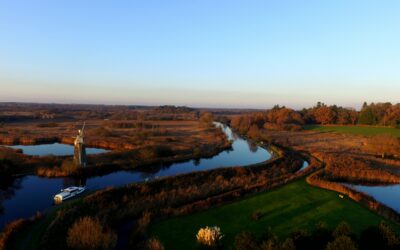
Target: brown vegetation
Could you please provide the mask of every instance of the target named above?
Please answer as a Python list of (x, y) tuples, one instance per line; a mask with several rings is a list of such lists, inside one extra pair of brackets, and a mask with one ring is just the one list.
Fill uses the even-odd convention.
[(364, 159), (360, 159), (356, 157), (345, 156), (337, 154), (330, 154), (323, 158), (326, 165), (325, 172), (325, 177), (331, 180), (336, 181), (359, 182), (370, 183), (374, 183), (395, 184), (400, 183), (400, 176), (396, 175), (384, 170), (377, 167), (372, 167), (370, 163)]
[(35, 119), (15, 120), (6, 120), (0, 130), (0, 144), (18, 144), (31, 145), (56, 142), (68, 144), (73, 144), (75, 136), (83, 121), (86, 120), (85, 137), (86, 146), (113, 150), (107, 153), (88, 156), (88, 167), (84, 169), (75, 169), (65, 157), (49, 156), (43, 157), (24, 155), (19, 151), (0, 146), (0, 154), (5, 156), (0, 164), (0, 173), (15, 174), (36, 172), (40, 176), (56, 177), (72, 175), (88, 175), (115, 170), (142, 167), (162, 162), (166, 163), (210, 156), (230, 147), (230, 143), (223, 132), (212, 125), (213, 117), (211, 113), (203, 112), (200, 116), (198, 111), (185, 107), (164, 106), (155, 108), (138, 108), (105, 106), (100, 109), (95, 106), (32, 105), (31, 109), (22, 105), (25, 109), (16, 104), (16, 106), (0, 106), (0, 110), (11, 110), (10, 113), (17, 114), (23, 112), (32, 114), (37, 113), (43, 114), (47, 113), (56, 115), (43, 118), (37, 114)]
[[(94, 216), (107, 225), (116, 225), (130, 219), (137, 219), (136, 243), (142, 240), (141, 236), (146, 227), (152, 220), (163, 217), (189, 213), (234, 200), (251, 193), (263, 191), (282, 185), (291, 180), (302, 177), (305, 173), (295, 173), (302, 166), (302, 161), (298, 156), (287, 153), (284, 157), (280, 157), (271, 161), (244, 168), (226, 168), (188, 174), (163, 179), (142, 184), (133, 184), (128, 187), (101, 191), (84, 198), (83, 202), (75, 207), (59, 213), (51, 225), (46, 231), (46, 235), (43, 239), (43, 247), (47, 249), (52, 248), (65, 249), (65, 240), (59, 236), (65, 235), (65, 228), (71, 227), (71, 218)], [(319, 167), (318, 163), (312, 160), (311, 167)]]
[[(389, 136), (377, 136), (370, 138), (361, 136), (337, 134), (333, 133), (323, 133), (307, 131), (275, 131), (265, 128), (265, 122), (262, 129), (260, 126), (264, 121), (259, 113), (240, 117), (234, 117), (231, 121), (231, 125), (236, 129), (246, 133), (251, 137), (256, 137), (261, 140), (265, 140), (298, 151), (306, 152), (325, 163), (325, 168), (307, 177), (307, 182), (312, 185), (331, 190), (347, 195), (352, 199), (361, 203), (384, 217), (400, 221), (400, 215), (392, 209), (379, 203), (369, 196), (354, 190), (337, 182), (380, 183), (391, 184), (396, 183), (400, 183), (400, 176), (398, 170), (400, 163), (396, 158), (400, 151), (400, 139)], [(328, 108), (323, 105), (319, 105), (315, 110)], [(325, 122), (322, 116), (320, 122)]]
[(43, 214), (39, 213), (29, 219), (18, 219), (9, 223), (5, 227), (0, 233), (0, 250), (12, 249), (13, 243), (15, 243), (17, 234), (18, 234), (36, 221), (42, 218), (42, 215)]
[(115, 248), (116, 242), (116, 234), (108, 230), (105, 230), (97, 219), (94, 219), (90, 217), (84, 217), (79, 219), (69, 228), (67, 238), (67, 242), (68, 246), (72, 249), (79, 249), (98, 250), (102, 249), (106, 250)]

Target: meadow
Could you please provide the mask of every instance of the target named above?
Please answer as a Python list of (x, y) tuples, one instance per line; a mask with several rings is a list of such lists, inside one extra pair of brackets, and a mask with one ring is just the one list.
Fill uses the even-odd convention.
[(345, 133), (357, 135), (372, 136), (384, 134), (391, 135), (396, 137), (400, 137), (400, 129), (396, 128), (387, 127), (369, 126), (345, 125), (341, 126), (321, 125), (306, 125), (303, 127), (307, 130), (322, 132), (330, 132)]
[[(270, 228), (279, 238), (283, 239), (296, 229), (303, 229), (312, 231), (318, 223), (323, 222), (327, 224), (329, 228), (333, 228), (342, 221), (346, 221), (355, 233), (359, 234), (369, 226), (378, 225), (383, 218), (364, 208), (352, 200), (339, 198), (337, 193), (310, 186), (304, 180), (300, 180), (271, 191), (260, 194), (223, 206), (210, 209), (206, 211), (184, 216), (176, 217), (155, 223), (150, 229), (151, 234), (159, 238), (164, 245), (166, 249), (196, 249), (197, 245), (195, 236), (199, 228), (207, 226), (219, 226), (224, 236), (222, 243), (225, 248), (233, 245), (235, 235), (244, 231), (250, 231), (259, 237)], [(263, 216), (258, 220), (252, 219), (252, 214), (257, 211)], [(395, 225), (396, 231), (400, 229), (399, 225)]]

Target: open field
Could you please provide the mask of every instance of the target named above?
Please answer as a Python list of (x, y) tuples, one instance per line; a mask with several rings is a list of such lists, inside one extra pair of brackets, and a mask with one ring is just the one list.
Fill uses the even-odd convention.
[[(400, 167), (399, 152), (400, 144), (396, 138), (387, 138), (383, 132), (388, 131), (392, 131), (392, 133), (397, 133), (397, 129), (373, 127), (362, 127), (354, 126), (354, 128), (347, 126), (316, 126), (315, 129), (323, 129), (324, 131), (307, 130), (301, 131), (268, 130), (266, 129), (260, 130), (259, 135), (260, 138), (283, 146), (289, 147), (297, 151), (305, 151), (323, 161), (329, 157), (333, 157), (337, 159), (343, 157), (348, 157), (357, 161), (361, 161), (367, 165), (374, 169), (388, 171), (395, 174), (400, 174)], [(341, 133), (335, 132), (330, 129), (336, 127), (347, 128), (355, 130), (360, 129), (367, 131), (381, 132), (384, 134), (378, 134), (375, 136), (367, 136), (359, 134), (347, 133)], [(382, 158), (382, 153), (397, 157), (388, 157)], [(351, 168), (344, 166), (351, 171)]]
[[(151, 233), (159, 238), (167, 249), (193, 249), (197, 247), (195, 236), (200, 227), (211, 226), (219, 226), (225, 236), (222, 243), (225, 247), (233, 245), (235, 235), (243, 231), (249, 231), (261, 236), (269, 227), (281, 238), (285, 238), (292, 230), (301, 229), (313, 230), (318, 222), (325, 222), (331, 229), (342, 221), (348, 222), (354, 232), (359, 233), (368, 226), (377, 225), (383, 218), (367, 210), (352, 200), (339, 198), (337, 193), (309, 186), (303, 179), (274, 190), (250, 197), (237, 202), (198, 213), (174, 218), (159, 222), (151, 227)], [(260, 210), (264, 215), (257, 221), (252, 220), (251, 214)], [(395, 227), (398, 231), (400, 228), (397, 224)]]
[(400, 137), (400, 129), (396, 128), (383, 127), (367, 126), (333, 126), (311, 125), (304, 125), (305, 129), (308, 130), (322, 132), (329, 132), (346, 133), (358, 135), (372, 136), (385, 134)]
[[(102, 167), (102, 171), (110, 171), (125, 168), (133, 168), (155, 164), (163, 161), (168, 162), (211, 156), (225, 149), (230, 147), (230, 143), (221, 130), (212, 126), (212, 116), (206, 120), (198, 110), (182, 107), (163, 106), (159, 107), (136, 108), (127, 106), (118, 108), (111, 106), (57, 105), (40, 105), (24, 106), (23, 104), (11, 106), (0, 104), (0, 145), (31, 145), (56, 143), (73, 144), (78, 131), (86, 121), (85, 132), (85, 141), (86, 147), (91, 147), (109, 149), (108, 153), (88, 156), (88, 167), (97, 167), (96, 171)], [(72, 168), (67, 158), (71, 159), (73, 157), (49, 156), (40, 157), (24, 155), (19, 151), (0, 146), (0, 165), (0, 172), (7, 174), (34, 173), (45, 176), (89, 175), (94, 172), (91, 168), (85, 169), (84, 173)]]

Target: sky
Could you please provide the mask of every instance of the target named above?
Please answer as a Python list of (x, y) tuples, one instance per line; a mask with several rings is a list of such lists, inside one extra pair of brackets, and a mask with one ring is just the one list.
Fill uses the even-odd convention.
[(109, 104), (182, 105), (197, 107), (267, 108), (275, 104), (286, 105), (294, 108), (309, 107), (319, 101), (349, 107), (358, 107), (364, 102), (400, 102), (400, 1), (337, 0), (333, 1), (319, 0), (265, 0), (261, 1), (245, 0), (240, 1), (230, 0), (143, 0), (139, 1), (79, 0), (0, 0), (0, 101)]

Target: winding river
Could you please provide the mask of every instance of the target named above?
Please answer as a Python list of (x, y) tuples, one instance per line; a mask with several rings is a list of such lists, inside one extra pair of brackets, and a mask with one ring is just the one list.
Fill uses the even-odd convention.
[[(233, 141), (231, 149), (222, 152), (210, 158), (204, 158), (177, 163), (166, 166), (160, 166), (154, 172), (128, 171), (118, 171), (102, 176), (98, 176), (85, 179), (63, 178), (46, 178), (30, 175), (10, 180), (4, 181), (0, 180), (0, 230), (7, 223), (19, 218), (27, 218), (34, 215), (38, 211), (44, 211), (53, 206), (53, 196), (57, 193), (64, 187), (75, 185), (85, 185), (87, 189), (93, 191), (109, 187), (126, 185), (130, 183), (141, 182), (151, 179), (204, 170), (234, 166), (245, 166), (261, 162), (271, 158), (271, 154), (266, 150), (237, 135), (228, 127), (224, 126), (219, 123), (215, 124), (222, 129), (229, 139)], [(39, 155), (53, 154), (58, 155), (73, 155), (73, 150), (72, 146), (51, 144), (54, 146), (48, 145), (24, 146), (23, 151), (27, 153)], [(93, 149), (90, 153), (102, 153)]]

